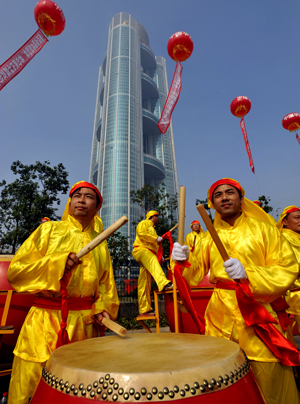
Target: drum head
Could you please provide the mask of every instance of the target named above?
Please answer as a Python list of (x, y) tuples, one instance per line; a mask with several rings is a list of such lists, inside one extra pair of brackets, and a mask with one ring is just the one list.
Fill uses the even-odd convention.
[(244, 377), (249, 371), (249, 363), (243, 352), (236, 343), (220, 338), (190, 334), (132, 334), (122, 338), (115, 336), (90, 339), (64, 346), (53, 352), (43, 371), (43, 379), (49, 385), (65, 394), (91, 398), (95, 397), (110, 401), (147, 401), (157, 399), (165, 401), (191, 397), (225, 389), (229, 387)]

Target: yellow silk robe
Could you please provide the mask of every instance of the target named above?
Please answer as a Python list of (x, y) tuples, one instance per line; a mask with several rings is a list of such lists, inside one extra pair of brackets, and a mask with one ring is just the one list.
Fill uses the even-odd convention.
[(142, 221), (137, 225), (136, 232), (136, 238), (133, 244), (134, 247), (140, 247), (147, 248), (157, 253), (159, 246), (156, 240), (158, 236), (155, 229), (154, 224), (151, 220), (147, 219)]
[[(67, 257), (70, 252), (76, 253), (99, 234), (89, 226), (83, 230), (80, 223), (69, 215), (67, 221), (43, 223), (20, 247), (10, 265), (7, 276), (9, 283), (19, 292), (29, 292), (41, 296), (60, 297), (60, 280), (64, 273)], [(81, 259), (82, 263), (72, 273), (67, 289), (69, 297), (87, 297), (96, 299), (90, 310), (69, 310), (67, 329), (71, 343), (98, 335), (93, 326), (93, 315), (106, 310), (114, 320), (118, 311), (119, 302), (113, 274), (113, 270), (107, 245), (105, 241)], [(54, 310), (32, 307), (25, 320), (14, 351), (15, 355), (25, 360), (35, 362), (43, 362), (47, 360), (56, 346), (57, 334), (60, 328), (61, 315), (59, 310)]]
[(185, 238), (184, 244), (189, 246), (190, 252), (192, 248), (194, 245), (194, 254), (195, 252), (195, 251), (200, 249), (201, 240), (204, 234), (203, 230), (202, 232), (201, 230), (200, 233), (198, 233), (194, 231), (188, 233)]
[(134, 248), (132, 253), (133, 257), (140, 265), (140, 271), (138, 281), (138, 299), (139, 313), (142, 314), (146, 313), (152, 310), (150, 293), (151, 289), (151, 276), (153, 277), (160, 291), (169, 283), (158, 261), (156, 254), (159, 248), (159, 245), (156, 240), (158, 236), (154, 227), (154, 223), (148, 219), (140, 222), (136, 229), (136, 238), (133, 244)]
[[(296, 291), (292, 290), (300, 288), (300, 281), (299, 276), (291, 287), (287, 292), (285, 296), (286, 301), (290, 307), (286, 311), (289, 313), (299, 316), (300, 314), (300, 290)], [(290, 244), (294, 252), (298, 262), (300, 265), (300, 234), (297, 233), (289, 229), (282, 229), (283, 234)]]
[[(223, 221), (215, 227), (230, 257), (238, 259), (244, 266), (248, 279), (251, 291), (255, 299), (261, 303), (274, 318), (278, 320), (276, 313), (272, 309), (270, 303), (284, 294), (295, 280), (298, 274), (299, 267), (294, 254), (288, 242), (273, 225), (250, 217), (245, 217), (243, 213), (235, 222), (234, 227)], [(238, 343), (245, 351), (250, 360), (266, 362), (278, 362), (278, 360), (261, 340), (256, 336), (252, 327), (247, 327), (240, 312), (234, 290), (226, 290), (215, 288), (206, 310), (205, 316), (206, 322), (206, 334), (230, 339)], [(197, 286), (210, 269), (210, 282), (215, 284), (218, 280), (231, 281), (223, 266), (223, 261), (210, 235), (206, 234), (202, 240), (200, 250), (189, 256), (193, 268), (185, 268), (183, 275), (192, 286)], [(280, 324), (274, 326), (282, 332)]]

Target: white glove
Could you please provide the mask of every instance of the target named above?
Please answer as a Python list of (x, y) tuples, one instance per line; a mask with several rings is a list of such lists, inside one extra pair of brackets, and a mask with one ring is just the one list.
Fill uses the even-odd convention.
[(230, 258), (230, 259), (226, 261), (223, 263), (223, 267), (225, 267), (225, 270), (228, 275), (231, 279), (247, 279), (247, 276), (244, 268), (242, 264), (239, 260), (234, 258)]
[(163, 241), (163, 238), (159, 236), (158, 236), (156, 240), (158, 243), (159, 243)]
[(172, 254), (172, 259), (176, 261), (185, 261), (188, 259), (189, 255), (189, 247), (186, 245), (181, 246), (178, 242), (175, 242), (173, 247)]

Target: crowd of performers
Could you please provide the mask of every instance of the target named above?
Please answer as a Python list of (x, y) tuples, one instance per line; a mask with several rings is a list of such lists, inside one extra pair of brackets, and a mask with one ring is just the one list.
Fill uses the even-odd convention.
[[(192, 232), (186, 236), (185, 245), (174, 244), (171, 266), (178, 262), (182, 264), (182, 275), (190, 286), (197, 286), (206, 274), (210, 274), (210, 281), (215, 287), (205, 314), (205, 334), (228, 339), (237, 342), (247, 355), (255, 376), (268, 404), (300, 403), (292, 366), (300, 366), (300, 353), (286, 337), (289, 321), (286, 312), (293, 314), (300, 330), (300, 284), (298, 279), (300, 258), (300, 209), (296, 206), (289, 206), (282, 212), (278, 223), (259, 206), (246, 198), (243, 187), (235, 180), (225, 178), (214, 183), (208, 191), (208, 207), (215, 209), (214, 226), (231, 259), (224, 262), (209, 233), (204, 233), (198, 221), (193, 221), (191, 225)], [(37, 228), (18, 250), (8, 270), (8, 280), (17, 292), (30, 292), (36, 295), (35, 301), (25, 320), (14, 351), (14, 360), (8, 398), (9, 404), (27, 404), (39, 382), (44, 364), (56, 347), (67, 341), (74, 342), (97, 336), (102, 317), (116, 319), (119, 303), (110, 256), (105, 241), (80, 260), (74, 254), (104, 230), (98, 212), (102, 203), (102, 197), (98, 189), (90, 183), (81, 181), (71, 188), (68, 201), (61, 222), (47, 221)], [(137, 227), (133, 256), (140, 266), (138, 289), (139, 313), (152, 313), (150, 295), (151, 275), (160, 291), (174, 288), (165, 275), (156, 256), (162, 238), (156, 234), (155, 225), (159, 219), (157, 211), (149, 211), (146, 217)], [(61, 289), (67, 296), (69, 311), (67, 321), (62, 321), (61, 309)]]

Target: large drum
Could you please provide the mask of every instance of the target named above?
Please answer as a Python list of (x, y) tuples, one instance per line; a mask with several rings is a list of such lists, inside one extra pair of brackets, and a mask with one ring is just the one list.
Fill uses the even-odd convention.
[(237, 343), (219, 338), (189, 334), (170, 334), (133, 334), (122, 339), (116, 336), (91, 339), (61, 347), (54, 352), (44, 368), (42, 378), (30, 404), (50, 404), (88, 403), (92, 400), (97, 401), (122, 402), (149, 402), (155, 403), (165, 401), (183, 404), (183, 399), (188, 404), (198, 403), (203, 404), (221, 403), (240, 404), (265, 404), (250, 368), (249, 362)]

